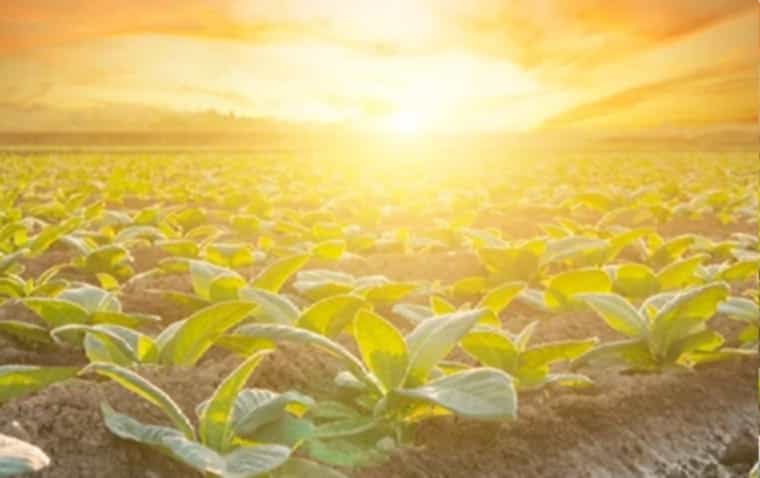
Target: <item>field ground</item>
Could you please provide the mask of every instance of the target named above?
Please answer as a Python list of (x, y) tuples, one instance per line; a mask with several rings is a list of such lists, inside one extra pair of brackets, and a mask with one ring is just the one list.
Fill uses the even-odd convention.
[[(599, 225), (609, 210), (630, 205), (651, 211), (670, 210), (665, 217), (643, 214), (640, 223), (615, 223), (626, 228), (650, 227), (666, 241), (691, 233), (712, 244), (744, 236), (757, 237), (757, 194), (750, 176), (758, 166), (752, 155), (637, 155), (627, 164), (575, 159), (554, 170), (556, 164), (484, 166), (490, 180), (477, 175), (449, 177), (441, 171), (413, 179), (426, 165), (407, 172), (359, 171), (346, 166), (345, 174), (244, 160), (161, 158), (164, 169), (137, 155), (118, 158), (64, 156), (25, 163), (24, 156), (0, 157), (0, 197), (9, 197), (15, 180), (24, 185), (14, 205), (27, 217), (36, 216), (51, 224), (73, 214), (64, 201), (78, 192), (86, 192), (84, 206), (103, 199), (103, 209), (135, 218), (142, 211), (178, 206), (172, 213), (201, 205), (204, 214), (197, 224), (214, 224), (224, 231), (217, 241), (244, 244), (266, 253), (251, 264), (230, 266), (248, 281), (274, 260), (313, 242), (313, 224), (361, 225), (376, 241), (365, 249), (348, 246), (341, 258), (312, 257), (301, 271), (329, 269), (357, 276), (381, 275), (397, 282), (448, 286), (465, 277), (491, 277), (495, 273), (480, 258), (477, 245), (457, 228), (435, 223), (438, 218), (452, 224), (466, 216), (467, 228), (493, 234), (506, 243), (548, 237), (545, 226), (568, 218), (580, 227), (567, 235), (610, 237)], [(519, 392), (519, 414), (516, 420), (484, 422), (451, 415), (426, 419), (416, 428), (413, 440), (368, 466), (342, 469), (346, 475), (361, 478), (508, 478), (745, 477), (758, 457), (757, 356), (745, 356), (726, 361), (651, 373), (626, 373), (606, 367), (583, 370), (595, 384), (589, 388), (551, 386)], [(0, 404), (0, 432), (36, 445), (50, 456), (52, 464), (32, 477), (177, 478), (203, 475), (149, 448), (116, 437), (102, 424), (101, 401), (145, 423), (167, 423), (158, 409), (112, 382), (89, 375), (60, 382)], [(133, 271), (114, 291), (126, 312), (160, 315), (162, 322), (144, 327), (143, 332), (154, 335), (195, 310), (169, 301), (161, 291), (195, 292), (188, 271), (158, 271), (172, 255), (153, 240), (125, 241)], [(281, 392), (296, 389), (318, 400), (336, 400), (333, 377), (342, 370), (340, 360), (312, 348), (284, 343), (258, 367), (249, 384)], [(603, 343), (623, 337), (592, 310), (543, 311), (517, 299), (497, 313), (502, 329), (515, 333), (536, 319), (535, 343), (596, 337)], [(217, 345), (193, 367), (138, 365), (136, 370), (172, 396), (188, 416), (242, 360)], [(30, 346), (0, 335), (0, 365), (86, 366), (90, 360), (79, 347), (68, 345)], [(21, 258), (19, 272), (26, 278), (37, 277), (52, 266), (74, 262), (82, 253), (59, 239), (44, 251)], [(232, 216), (243, 213), (274, 221), (286, 218), (296, 232), (234, 229)], [(106, 220), (102, 213), (69, 234), (108, 232), (93, 239), (104, 243), (128, 225)], [(732, 348), (746, 324), (718, 315), (708, 323)], [(0, 305), (0, 320), (40, 321), (19, 299), (10, 298)], [(57, 275), (68, 281), (101, 285), (95, 270), (71, 267)], [(388, 304), (378, 304), (374, 310), (406, 334), (415, 328)], [(586, 265), (580, 256), (572, 256), (541, 271), (547, 276)], [(757, 289), (756, 276), (730, 282), (732, 297)], [(640, 261), (639, 250), (627, 247), (613, 263)], [(416, 293), (399, 302), (427, 304), (429, 293)], [(346, 334), (336, 339), (352, 352), (359, 352), (353, 338)], [(615, 204), (586, 201), (582, 195), (594, 191)], [(449, 357), (475, 365), (474, 359), (456, 348)], [(294, 275), (281, 290), (297, 298)], [(449, 297), (456, 306), (479, 299), (475, 297)], [(262, 246), (262, 236), (269, 236), (281, 250)], [(194, 226), (189, 223), (174, 228), (178, 238)], [(696, 242), (681, 254), (687, 257), (700, 252)], [(541, 279), (529, 279), (532, 287), (546, 287)], [(704, 264), (721, 262), (717, 251)], [(728, 197), (702, 198), (718, 190)], [(556, 372), (569, 371), (567, 363), (558, 363)], [(651, 201), (635, 199), (647, 195), (651, 186)], [(629, 194), (636, 186), (642, 189), (639, 196)], [(39, 224), (28, 229), (33, 238)], [(160, 219), (145, 224), (160, 227)]]

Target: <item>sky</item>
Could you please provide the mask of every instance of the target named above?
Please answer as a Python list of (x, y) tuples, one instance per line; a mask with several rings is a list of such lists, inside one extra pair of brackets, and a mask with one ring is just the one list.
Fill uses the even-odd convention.
[(144, 111), (200, 112), (210, 110), (284, 122), (339, 124), (409, 133), (420, 131), (529, 131), (547, 129), (605, 129), (625, 131), (658, 128), (698, 128), (757, 123), (758, 93), (758, 3), (744, 0), (261, 0), (2, 0), (0, 12), (0, 128), (61, 129), (96, 112), (99, 126), (120, 125), (132, 114), (140, 122)]

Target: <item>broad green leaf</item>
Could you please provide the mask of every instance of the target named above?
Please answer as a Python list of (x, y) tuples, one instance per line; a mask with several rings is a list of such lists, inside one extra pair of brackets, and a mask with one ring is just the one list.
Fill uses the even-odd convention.
[(5, 365), (0, 367), (0, 403), (13, 399), (18, 398), (46, 387), (51, 384), (72, 377), (76, 375), (78, 368), (72, 367), (56, 367), (21, 365)]
[(402, 303), (401, 304), (397, 304), (392, 307), (392, 312), (402, 318), (413, 324), (416, 324), (435, 315), (433, 311), (430, 307), (422, 305)]
[(221, 478), (254, 478), (264, 476), (285, 464), (289, 459), (291, 455), (291, 449), (285, 446), (268, 444), (266, 445), (247, 446), (238, 448), (224, 456), (225, 466)]
[(549, 282), (545, 295), (545, 301), (550, 310), (564, 310), (578, 304), (575, 297), (578, 294), (588, 293), (609, 292), (613, 286), (609, 277), (602, 269), (577, 269), (558, 274), (553, 277)]
[(212, 302), (217, 302), (233, 300), (237, 300), (239, 295), (239, 290), (247, 285), (245, 279), (239, 276), (225, 276), (217, 277), (211, 281), (209, 288), (209, 300)]
[(433, 313), (435, 315), (443, 315), (455, 312), (457, 308), (452, 304), (442, 297), (433, 295), (429, 299), (430, 304), (429, 308)]
[(544, 343), (527, 348), (520, 356), (519, 360), (521, 368), (539, 368), (547, 366), (557, 362), (573, 360), (593, 348), (599, 341), (596, 337), (582, 340), (567, 340), (550, 342)]
[(101, 311), (92, 313), (90, 317), (90, 322), (94, 324), (110, 324), (133, 328), (136, 328), (148, 323), (155, 323), (160, 322), (161, 318), (157, 315), (141, 314), (135, 314), (119, 312)]
[(207, 245), (205, 251), (205, 256), (208, 261), (218, 266), (237, 268), (247, 266), (253, 264), (255, 260), (254, 254), (250, 246), (243, 244), (229, 244), (213, 243)]
[[(47, 467), (50, 463), (49, 457), (41, 450), (35, 446), (15, 438), (0, 433), (0, 477), (11, 477), (29, 473), (39, 471)], [(302, 474), (297, 476), (307, 476)]]
[(757, 275), (760, 264), (760, 261), (756, 260), (741, 260), (729, 266), (720, 272), (720, 279), (731, 282), (750, 279)]
[(466, 277), (457, 281), (450, 286), (451, 295), (455, 297), (471, 297), (480, 295), (487, 287), (487, 281), (485, 277), (479, 276), (473, 276), (469, 277)]
[(160, 450), (181, 462), (202, 473), (211, 473), (219, 477), (223, 471), (225, 464), (221, 456), (209, 448), (184, 436), (180, 431), (173, 428), (144, 424), (128, 416), (113, 411), (108, 404), (102, 403), (101, 408), (106, 426), (111, 432), (120, 438), (137, 442)]
[(740, 297), (730, 297), (726, 300), (718, 305), (718, 312), (734, 319), (753, 323), (757, 323), (760, 318), (760, 309), (755, 301)]
[(486, 308), (490, 310), (498, 316), (512, 301), (521, 292), (525, 289), (525, 284), (520, 282), (514, 282), (502, 285), (488, 292), (481, 300), (478, 305), (478, 307)]
[(52, 343), (52, 339), (47, 328), (26, 322), (14, 320), (0, 320), (0, 334), (6, 335), (23, 342), (46, 344)]
[(315, 429), (314, 434), (317, 438), (326, 439), (353, 436), (368, 432), (373, 429), (378, 425), (378, 421), (373, 417), (359, 416), (355, 417), (333, 421), (320, 425)]
[(359, 376), (363, 377), (367, 375), (367, 370), (361, 362), (345, 348), (336, 342), (328, 338), (314, 332), (308, 330), (286, 325), (274, 324), (251, 324), (242, 326), (236, 330), (236, 334), (270, 340), (276, 343), (283, 342), (289, 342), (315, 346), (341, 359), (343, 363)]
[(199, 433), (202, 443), (222, 453), (228, 449), (232, 435), (233, 423), (232, 416), (237, 395), (245, 386), (251, 374), (263, 359), (271, 351), (260, 351), (248, 358), (224, 379), (211, 396), (199, 419)]
[(92, 363), (82, 370), (80, 374), (92, 372), (108, 377), (124, 388), (156, 406), (169, 417), (176, 428), (187, 438), (191, 440), (195, 439), (194, 428), (179, 406), (161, 389), (131, 370), (113, 364), (99, 363)]
[(255, 307), (254, 303), (243, 301), (230, 301), (215, 304), (196, 312), (186, 319), (180, 321), (181, 325), (176, 328), (160, 350), (160, 362), (183, 366), (193, 366), (217, 340), (228, 330), (239, 323), (248, 316)]
[(657, 368), (657, 364), (651, 354), (646, 341), (639, 339), (631, 339), (627, 340), (606, 343), (599, 345), (588, 352), (575, 359), (571, 364), (572, 369), (575, 370), (586, 367), (593, 367), (602, 369), (607, 368), (617, 368), (643, 370), (649, 370)]
[(312, 254), (316, 257), (328, 260), (337, 260), (343, 255), (346, 249), (346, 242), (341, 239), (333, 239), (321, 242), (315, 245), (312, 250)]
[(277, 444), (295, 448), (307, 441), (313, 439), (315, 427), (314, 423), (310, 420), (293, 415), (289, 413), (283, 413), (281, 417), (277, 420), (260, 426), (256, 431), (254, 437), (254, 441), (258, 443)]
[(584, 302), (589, 306), (613, 329), (631, 337), (642, 337), (646, 335), (647, 331), (647, 322), (645, 318), (641, 317), (639, 313), (628, 300), (619, 295), (610, 293), (602, 294), (580, 294), (576, 297)]
[(261, 427), (275, 422), (294, 409), (298, 411), (297, 415), (301, 415), (314, 405), (314, 401), (309, 397), (294, 391), (279, 393), (261, 389), (245, 389), (236, 398), (233, 416), (234, 433), (239, 436), (255, 438), (257, 430)]
[(252, 281), (251, 285), (257, 288), (277, 293), (292, 275), (305, 266), (309, 259), (309, 255), (304, 254), (283, 258), (273, 263), (259, 273), (257, 277)]
[(464, 336), (461, 342), (461, 346), (464, 351), (475, 358), (483, 365), (500, 369), (509, 372), (517, 370), (518, 350), (512, 340), (504, 332), (496, 330), (482, 330), (478, 329)]
[(297, 325), (329, 337), (334, 338), (350, 324), (359, 309), (366, 306), (366, 302), (361, 298), (353, 295), (339, 295), (326, 298), (313, 304), (303, 312), (297, 320)]
[(728, 297), (729, 287), (724, 283), (714, 283), (684, 291), (670, 299), (659, 311), (652, 320), (650, 328), (650, 344), (652, 351), (656, 357), (665, 357), (671, 345), (696, 331), (695, 329), (711, 318), (717, 311), (719, 304)]
[(388, 304), (396, 302), (403, 299), (416, 289), (417, 285), (412, 283), (392, 282), (368, 287), (365, 289), (357, 289), (356, 292), (364, 296), (367, 301), (378, 304)]
[(284, 295), (252, 287), (246, 287), (238, 291), (240, 298), (254, 303), (259, 306), (250, 314), (257, 322), (276, 323), (287, 325), (295, 323), (299, 315), (298, 307), (294, 304)]
[(199, 297), (195, 295), (176, 291), (165, 290), (147, 289), (145, 292), (159, 295), (163, 301), (174, 303), (183, 308), (182, 310), (195, 311), (199, 310), (211, 304), (210, 301)]
[(28, 298), (23, 300), (23, 304), (47, 323), (49, 327), (56, 327), (73, 323), (78, 323), (83, 324), (89, 322), (89, 312), (81, 306), (73, 302), (55, 298)]
[(650, 256), (650, 261), (655, 267), (659, 266), (663, 266), (670, 263), (679, 258), (690, 248), (697, 238), (692, 234), (686, 234), (672, 239), (662, 244), (653, 251)]
[(512, 419), (517, 416), (517, 396), (512, 379), (509, 375), (500, 370), (492, 368), (478, 368), (450, 375), (431, 381), (420, 387), (398, 390), (394, 392), (400, 396), (433, 404), (444, 408), (462, 417), (480, 420), (495, 420)]
[(644, 298), (659, 292), (660, 285), (655, 274), (650, 267), (642, 264), (624, 264), (615, 268), (614, 277), (613, 290), (623, 296), (635, 298)]
[(413, 386), (424, 383), (432, 370), (439, 361), (443, 359), (455, 348), (457, 344), (484, 315), (488, 309), (476, 309), (430, 318), (420, 323), (406, 338), (409, 360), (409, 369), (407, 377), (407, 385)]
[(99, 312), (121, 312), (121, 305), (117, 297), (111, 293), (100, 288), (88, 285), (84, 285), (76, 288), (67, 289), (57, 296), (58, 299), (75, 303), (82, 307), (90, 313)]
[(159, 241), (155, 244), (168, 253), (169, 255), (188, 258), (194, 258), (198, 257), (200, 250), (196, 242), (192, 240), (182, 239), (173, 240)]
[(212, 264), (204, 261), (196, 260), (189, 260), (192, 285), (194, 292), (200, 297), (206, 300), (211, 300), (211, 287), (214, 280), (223, 277), (232, 277), (245, 281), (238, 273), (230, 269)]
[(722, 346), (725, 341), (722, 335), (714, 331), (708, 330), (704, 330), (690, 335), (672, 344), (668, 352), (667, 360), (672, 361), (677, 361), (682, 355), (697, 351), (711, 352), (716, 350)]
[(367, 310), (360, 310), (356, 316), (353, 331), (356, 342), (363, 359), (368, 368), (378, 379), (383, 386), (385, 392), (392, 390), (402, 385), (409, 365), (409, 356), (404, 338), (395, 327), (376, 314)]
[(38, 254), (43, 252), (49, 248), (54, 243), (65, 235), (74, 231), (80, 227), (82, 222), (82, 219), (78, 217), (73, 217), (58, 224), (47, 226), (29, 243), (29, 248), (33, 254)]
[(696, 272), (702, 263), (709, 258), (707, 255), (698, 255), (686, 259), (680, 260), (666, 266), (657, 273), (657, 279), (660, 285), (660, 290), (665, 291), (684, 288), (695, 284), (698, 280)]
[(556, 240), (550, 242), (547, 247), (546, 253), (542, 259), (542, 264), (548, 264), (561, 261), (570, 260), (582, 260), (586, 257), (597, 255), (603, 259), (610, 245), (608, 241), (599, 239), (576, 236), (569, 237)]

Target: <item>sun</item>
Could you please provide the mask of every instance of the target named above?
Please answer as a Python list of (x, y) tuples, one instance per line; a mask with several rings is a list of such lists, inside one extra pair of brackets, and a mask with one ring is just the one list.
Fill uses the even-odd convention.
[(413, 135), (419, 133), (422, 127), (422, 120), (420, 115), (413, 111), (399, 111), (388, 117), (387, 124), (388, 129), (400, 135)]

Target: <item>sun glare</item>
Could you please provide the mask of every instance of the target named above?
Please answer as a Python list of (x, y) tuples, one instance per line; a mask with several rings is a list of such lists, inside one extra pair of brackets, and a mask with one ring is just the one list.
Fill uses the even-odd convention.
[(419, 133), (422, 125), (420, 115), (412, 111), (399, 111), (388, 118), (388, 128), (394, 132), (403, 135), (413, 135)]

